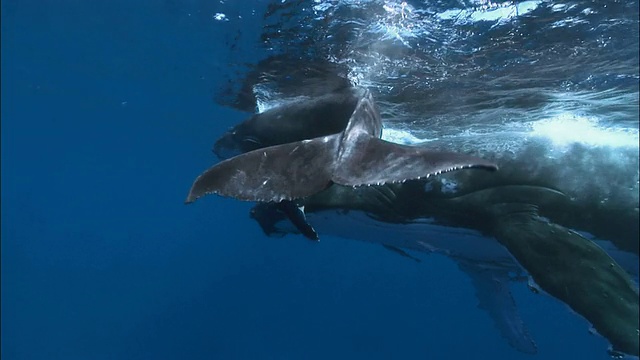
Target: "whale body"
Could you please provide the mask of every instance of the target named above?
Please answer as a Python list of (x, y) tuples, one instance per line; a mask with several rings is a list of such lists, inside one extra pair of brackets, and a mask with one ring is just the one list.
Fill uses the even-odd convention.
[[(637, 277), (638, 233), (638, 149), (609, 147), (592, 147), (576, 143), (559, 152), (547, 139), (528, 136), (517, 139), (519, 148), (504, 152), (498, 145), (506, 139), (487, 135), (468, 135), (429, 142), (429, 153), (466, 154), (500, 166), (498, 172), (456, 171), (425, 177), (401, 175), (408, 167), (395, 169), (392, 157), (381, 162), (394, 169), (397, 181), (370, 182), (363, 186), (333, 182), (313, 193), (283, 202), (278, 198), (259, 203), (252, 211), (252, 216), (269, 236), (298, 231), (308, 237), (326, 234), (380, 243), (392, 249), (441, 252), (455, 259), (478, 283), (491, 284), (480, 277), (477, 268), (493, 267), (492, 276), (504, 279), (513, 267), (523, 267), (542, 290), (565, 303), (588, 320), (601, 335), (608, 339), (616, 350), (638, 356), (638, 289), (631, 276)], [(300, 107), (305, 111), (288, 112), (275, 110), (269, 117), (255, 118), (242, 124), (242, 136), (267, 149), (281, 145), (278, 139), (301, 140), (327, 130), (322, 119), (304, 116), (305, 112), (328, 110), (326, 102), (317, 101)], [(511, 344), (522, 351), (533, 352), (535, 348), (524, 327), (520, 326), (508, 301), (485, 296), (481, 300)], [(232, 143), (227, 133), (217, 144), (218, 151)], [(336, 123), (349, 125), (352, 119), (363, 114), (355, 111), (348, 120), (332, 119)], [(268, 127), (263, 123), (276, 118), (279, 126)], [(326, 226), (336, 220), (353, 226)], [(292, 125), (301, 118), (304, 123), (303, 127)], [(364, 117), (376, 117), (367, 109)], [(464, 240), (455, 241), (452, 232)], [(371, 98), (366, 107), (373, 109)], [(359, 166), (357, 160), (349, 166)], [(366, 149), (381, 157), (375, 150)]]

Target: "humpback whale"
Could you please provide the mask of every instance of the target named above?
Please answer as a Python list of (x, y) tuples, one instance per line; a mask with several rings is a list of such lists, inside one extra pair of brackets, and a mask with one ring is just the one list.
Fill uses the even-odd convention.
[[(594, 328), (618, 351), (638, 356), (638, 290), (628, 271), (637, 273), (638, 237), (638, 165), (637, 148), (619, 152), (576, 144), (561, 154), (549, 155), (549, 144), (543, 139), (522, 138), (522, 147), (514, 153), (483, 149), (478, 143), (487, 141), (476, 136), (430, 142), (431, 151), (442, 149), (464, 152), (475, 151), (475, 155), (500, 164), (501, 170), (493, 174), (464, 171), (457, 171), (421, 179), (408, 177), (406, 182), (389, 182), (360, 187), (344, 186), (337, 182), (309, 195), (295, 199), (294, 207), (275, 202), (259, 203), (252, 211), (252, 216), (269, 236), (295, 231), (303, 233), (312, 225), (316, 227), (328, 219), (346, 219), (352, 228), (364, 222), (377, 231), (349, 231), (335, 235), (382, 243), (393, 249), (443, 252), (457, 260), (463, 270), (477, 275), (472, 268), (489, 264), (518, 264), (527, 271), (541, 289), (565, 303), (593, 324)], [(535, 350), (524, 328), (505, 322), (505, 311), (493, 310), (492, 316), (512, 345), (523, 351), (531, 352)], [(309, 138), (309, 131), (318, 131), (319, 123), (314, 130), (294, 128), (286, 125), (272, 131), (285, 133), (288, 141)], [(243, 129), (245, 137), (277, 138), (253, 124)], [(390, 228), (399, 235), (376, 241), (375, 234)], [(609, 241), (618, 250), (607, 252), (591, 238)], [(354, 111), (347, 124), (355, 117), (376, 117), (378, 113)], [(458, 242), (449, 239), (452, 229), (468, 241)], [(485, 297), (480, 300), (483, 305), (508, 303)], [(323, 226), (319, 234), (337, 232), (338, 226)], [(631, 254), (632, 265), (625, 264), (619, 254)], [(262, 146), (268, 148), (279, 144), (263, 140)], [(282, 123), (295, 122), (295, 118), (281, 117)], [(292, 221), (292, 208), (297, 209), (297, 222)], [(494, 276), (506, 276), (504, 271), (494, 269)], [(468, 239), (485, 239), (479, 243)], [(483, 282), (476, 277), (473, 282)]]
[[(577, 220), (581, 214), (576, 210), (579, 206), (561, 192), (537, 185), (504, 185), (467, 192), (450, 192), (453, 181), (469, 181), (452, 173), (429, 180), (414, 180), (406, 183), (354, 188), (335, 185), (322, 192), (298, 202), (304, 207), (308, 222), (321, 234), (376, 243), (400, 249), (444, 254), (455, 260), (462, 270), (469, 274), (480, 289), (478, 295), (481, 305), (489, 312), (504, 337), (517, 349), (529, 353), (535, 352), (535, 346), (517, 313), (511, 294), (482, 291), (497, 281), (506, 282), (510, 273), (517, 272), (518, 264), (529, 274), (537, 286), (552, 296), (562, 301), (593, 324), (594, 328), (612, 344), (615, 350), (634, 355), (638, 354), (638, 297), (637, 288), (628, 272), (637, 277), (638, 258), (617, 250), (608, 255), (598, 244), (570, 228), (553, 222), (549, 217), (559, 207), (574, 210), (572, 214)], [(301, 233), (273, 203), (259, 203), (250, 212), (268, 236), (281, 236), (288, 233)], [(633, 235), (633, 226), (627, 226), (628, 233)], [(592, 227), (598, 234), (603, 235), (596, 227)], [(587, 218), (593, 214), (581, 213)]]
[[(396, 144), (380, 139), (382, 132), (382, 121), (369, 90), (358, 88), (349, 89), (357, 99), (354, 110), (349, 112), (349, 99), (344, 105), (330, 100), (317, 103), (290, 105), (259, 117), (250, 119), (247, 127), (257, 129), (246, 143), (265, 146), (225, 160), (213, 166), (196, 178), (187, 196), (186, 203), (190, 203), (207, 194), (217, 194), (242, 200), (267, 202), (299, 199), (318, 193), (333, 184), (356, 186), (389, 183), (429, 177), (441, 173), (463, 169), (475, 168), (489, 170), (497, 170), (496, 164), (477, 157), (445, 151), (434, 151), (427, 148)], [(281, 143), (290, 140), (287, 136), (268, 130), (269, 117), (289, 121), (298, 114), (316, 114), (316, 111), (327, 114), (320, 119), (316, 115), (302, 120), (302, 126), (289, 126), (289, 134), (297, 135), (297, 141)], [(308, 124), (326, 120), (328, 126), (323, 125), (320, 132)], [(344, 114), (350, 115), (346, 122), (341, 118)]]

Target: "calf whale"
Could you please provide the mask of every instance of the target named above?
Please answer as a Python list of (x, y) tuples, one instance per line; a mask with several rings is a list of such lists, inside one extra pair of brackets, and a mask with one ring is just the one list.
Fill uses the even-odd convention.
[[(358, 88), (349, 90), (354, 92), (357, 102), (347, 121), (338, 119), (346, 113), (333, 113), (326, 110), (325, 106), (331, 106), (331, 101), (310, 106), (310, 111), (301, 106), (304, 113), (326, 112), (329, 126), (323, 125), (320, 132), (308, 126), (294, 127), (290, 133), (298, 137), (296, 142), (280, 143), (286, 136), (264, 136), (270, 133), (279, 133), (260, 129), (259, 125), (268, 123), (269, 113), (258, 120), (250, 118), (256, 131), (254, 138), (264, 137), (278, 143), (266, 144), (261, 148), (247, 152), (223, 161), (210, 168), (195, 179), (185, 202), (190, 203), (207, 194), (217, 194), (242, 200), (267, 202), (299, 199), (318, 193), (333, 184), (356, 186), (389, 183), (429, 177), (441, 173), (463, 169), (475, 168), (495, 171), (498, 167), (492, 162), (468, 155), (392, 143), (381, 139), (382, 123), (370, 91)], [(292, 121), (291, 117), (302, 110), (291, 111), (291, 106), (275, 109), (276, 117)], [(336, 133), (325, 135), (346, 124), (345, 128)], [(343, 106), (334, 106), (335, 109), (348, 109), (348, 102)], [(311, 121), (325, 120), (314, 116)]]
[[(637, 269), (638, 241), (638, 166), (637, 148), (623, 152), (575, 144), (562, 155), (548, 153), (549, 145), (544, 139), (523, 138), (521, 148), (515, 152), (488, 150), (477, 142), (487, 142), (488, 136), (475, 136), (428, 143), (432, 149), (444, 149), (463, 152), (476, 151), (475, 155), (500, 164), (501, 171), (491, 174), (463, 171), (452, 172), (427, 179), (354, 188), (337, 184), (295, 201), (296, 209), (303, 209), (309, 218), (298, 216), (294, 231), (314, 234), (307, 227), (321, 221), (328, 210), (340, 215), (362, 213), (369, 219), (378, 223), (400, 225), (399, 229), (409, 229), (408, 224), (424, 223), (425, 218), (441, 229), (468, 229), (494, 241), (473, 248), (475, 252), (495, 246), (508, 250), (508, 255), (524, 268), (544, 291), (564, 302), (593, 324), (594, 328), (610, 342), (616, 350), (633, 355), (638, 355), (638, 294), (636, 285), (620, 263), (588, 237), (592, 235), (613, 243), (618, 251), (631, 255), (636, 262), (626, 270)], [(271, 202), (258, 204), (251, 214), (269, 235), (283, 232), (281, 226), (292, 222), (291, 210), (282, 210), (282, 204)], [(393, 243), (382, 243), (395, 248), (421, 250), (446, 249), (446, 253), (465, 263), (464, 268), (469, 269), (469, 252), (464, 244), (457, 255), (454, 242), (435, 245), (427, 233)], [(297, 129), (285, 125), (278, 129), (290, 139), (307, 139), (309, 128)], [(519, 341), (512, 335), (510, 343), (524, 351), (532, 350), (527, 341)], [(278, 137), (261, 132), (251, 133), (253, 125), (244, 129), (244, 136)], [(366, 240), (370, 234), (351, 232), (349, 236)], [(279, 118), (283, 125), (296, 119)], [(513, 326), (504, 325), (505, 332), (513, 331)], [(491, 253), (487, 261), (495, 260), (496, 253)], [(267, 141), (261, 146), (278, 145)], [(367, 113), (357, 116), (373, 116)], [(316, 127), (323, 128), (320, 122)]]

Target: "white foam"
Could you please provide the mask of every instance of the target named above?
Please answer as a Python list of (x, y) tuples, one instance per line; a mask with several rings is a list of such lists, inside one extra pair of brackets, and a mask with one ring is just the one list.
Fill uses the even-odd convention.
[(424, 143), (425, 141), (429, 141), (429, 139), (422, 139), (415, 136), (410, 133), (410, 132), (402, 130), (388, 128), (384, 128), (382, 134), (382, 139), (390, 142), (407, 145), (411, 145), (415, 144)]
[(615, 127), (607, 127), (603, 125), (595, 118), (577, 115), (570, 113), (563, 113), (552, 117), (531, 123), (531, 135), (549, 138), (555, 145), (562, 146), (566, 146), (575, 143), (579, 143), (592, 146), (631, 147), (637, 148), (640, 139), (638, 129), (623, 128)]
[(537, 8), (541, 1), (526, 1), (515, 4), (508, 2), (500, 3), (488, 1), (478, 1), (479, 6), (474, 9), (453, 9), (447, 10), (437, 15), (440, 18), (444, 20), (455, 20), (461, 22), (495, 21), (499, 22), (509, 20), (518, 16), (521, 16), (532, 11)]

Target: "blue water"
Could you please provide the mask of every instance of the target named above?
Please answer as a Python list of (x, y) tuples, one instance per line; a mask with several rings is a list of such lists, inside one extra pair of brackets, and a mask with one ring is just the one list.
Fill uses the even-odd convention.
[[(182, 203), (195, 176), (215, 161), (210, 146), (224, 130), (247, 117), (221, 95), (228, 81), (240, 81), (252, 64), (272, 54), (258, 43), (268, 2), (154, 1), (22, 1), (2, 1), (2, 133), (2, 235), (2, 359), (245, 359), (408, 358), (451, 359), (481, 358), (532, 359), (508, 346), (484, 311), (478, 309), (472, 282), (449, 258), (433, 255), (418, 263), (373, 245), (328, 237), (316, 244), (299, 237), (267, 238), (247, 215), (251, 204), (213, 196), (188, 207)], [(589, 333), (589, 324), (550, 296), (530, 293), (525, 283), (512, 284), (514, 297), (537, 345), (540, 359), (608, 359), (606, 340)], [(632, 97), (631, 105), (605, 121), (637, 128), (637, 32), (629, 31), (630, 42), (619, 46), (628, 55), (617, 69), (623, 77), (602, 74), (566, 76), (568, 83), (545, 81), (531, 88), (560, 86), (580, 94), (587, 88), (605, 96), (601, 102), (579, 96), (570, 99), (576, 103), (589, 100), (596, 104)], [(416, 100), (379, 86), (380, 98), (390, 103), (404, 96), (407, 104)], [(441, 93), (449, 76), (437, 68), (438, 79), (424, 88)], [(470, 99), (469, 123), (476, 123), (482, 116), (475, 104), (488, 102)], [(434, 114), (445, 129), (451, 120), (438, 111)], [(636, 19), (628, 28), (637, 30), (637, 2), (630, 3)], [(367, 78), (363, 84), (379, 85), (379, 79)], [(482, 78), (472, 70), (465, 72), (473, 80)], [(229, 21), (214, 18), (223, 12)], [(359, 67), (363, 58), (354, 55)]]

